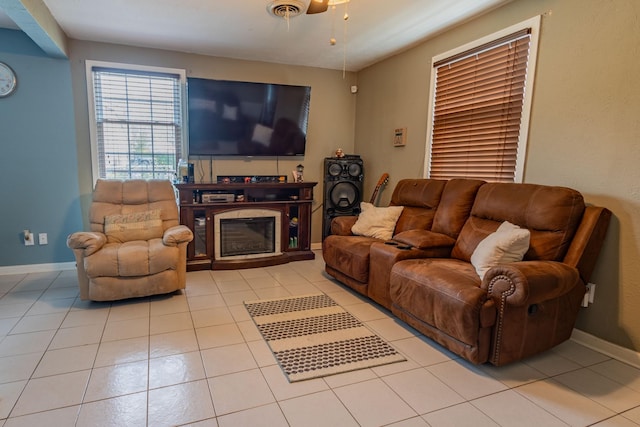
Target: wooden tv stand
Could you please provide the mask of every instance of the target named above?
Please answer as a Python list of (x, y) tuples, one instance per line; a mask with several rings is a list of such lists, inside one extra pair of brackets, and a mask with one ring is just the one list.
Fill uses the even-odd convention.
[[(189, 245), (187, 251), (187, 271), (210, 269), (218, 270), (261, 267), (286, 263), (292, 261), (314, 259), (315, 255), (311, 250), (311, 211), (313, 200), (313, 188), (317, 182), (287, 183), (236, 183), (176, 184), (179, 196), (180, 222), (190, 228), (194, 234), (194, 239)], [(280, 219), (280, 243), (273, 254), (248, 255), (246, 259), (237, 259), (243, 257), (232, 257), (216, 256), (216, 239), (219, 235), (214, 218), (225, 213), (241, 216), (241, 211), (253, 212), (257, 209), (270, 211)]]

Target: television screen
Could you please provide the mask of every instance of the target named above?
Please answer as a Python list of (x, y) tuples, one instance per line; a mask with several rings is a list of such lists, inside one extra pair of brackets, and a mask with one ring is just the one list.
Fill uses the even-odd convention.
[(232, 156), (300, 156), (305, 154), (306, 137), (311, 87), (300, 86), (187, 78), (188, 109), (189, 155)]

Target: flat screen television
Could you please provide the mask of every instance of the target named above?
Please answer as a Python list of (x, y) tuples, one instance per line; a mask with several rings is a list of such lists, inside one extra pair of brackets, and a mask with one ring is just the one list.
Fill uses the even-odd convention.
[(188, 78), (187, 82), (188, 114), (189, 155), (224, 156), (302, 156), (305, 152), (311, 88), (307, 86), (299, 86), (275, 84)]

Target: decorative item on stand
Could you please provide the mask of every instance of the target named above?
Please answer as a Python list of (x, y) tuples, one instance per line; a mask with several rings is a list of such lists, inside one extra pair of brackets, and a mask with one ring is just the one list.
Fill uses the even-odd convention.
[(301, 164), (300, 164), (296, 166), (296, 170), (294, 171), (293, 172), (294, 181), (297, 182), (303, 182), (303, 176), (304, 166)]
[(338, 148), (335, 152), (335, 157), (339, 158), (343, 158), (345, 156), (344, 152), (342, 148)]

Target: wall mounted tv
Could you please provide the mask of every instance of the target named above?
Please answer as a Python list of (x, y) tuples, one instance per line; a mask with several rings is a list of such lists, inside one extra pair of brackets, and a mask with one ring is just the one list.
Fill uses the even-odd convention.
[(187, 83), (188, 107), (189, 155), (224, 156), (303, 156), (305, 151), (311, 87), (301, 86), (188, 78)]

